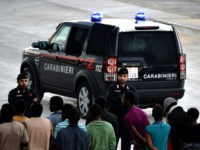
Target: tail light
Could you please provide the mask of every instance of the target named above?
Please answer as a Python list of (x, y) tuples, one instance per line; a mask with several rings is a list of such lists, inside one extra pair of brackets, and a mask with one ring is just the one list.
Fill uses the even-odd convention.
[(180, 56), (180, 79), (186, 79), (186, 55), (184, 54)]
[(115, 57), (110, 57), (106, 59), (105, 64), (104, 77), (105, 81), (116, 81), (117, 79), (117, 61)]

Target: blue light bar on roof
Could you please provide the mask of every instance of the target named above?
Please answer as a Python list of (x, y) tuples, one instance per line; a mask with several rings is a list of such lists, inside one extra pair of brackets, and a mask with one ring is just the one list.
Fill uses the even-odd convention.
[(103, 17), (102, 13), (96, 12), (94, 12), (91, 16), (91, 21), (94, 22), (101, 22), (101, 21)]
[(146, 20), (144, 12), (138, 12), (135, 16), (136, 21), (145, 21)]

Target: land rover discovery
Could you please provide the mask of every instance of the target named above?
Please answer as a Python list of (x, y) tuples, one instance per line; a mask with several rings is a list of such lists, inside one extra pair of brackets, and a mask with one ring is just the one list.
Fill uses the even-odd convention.
[(129, 71), (129, 78), (128, 82), (136, 88), (139, 98), (139, 105), (148, 106), (157, 102), (161, 103), (167, 97), (173, 97), (178, 100), (184, 96), (184, 84), (186, 76), (186, 72), (185, 55), (182, 50), (181, 45), (176, 30), (172, 25), (150, 21), (146, 21), (144, 16), (140, 14), (134, 19), (102, 19), (101, 15), (97, 13), (92, 16), (91, 21), (62, 22), (57, 27), (55, 32), (48, 41), (40, 41), (32, 43), (32, 45), (24, 50), (23, 54), (23, 58), (21, 66), (21, 72), (27, 72), (29, 75), (29, 87), (35, 91), (40, 99), (42, 99), (44, 92), (50, 92), (67, 96), (77, 98), (77, 106), (82, 116), (86, 116), (92, 103), (94, 103), (94, 98), (100, 95), (106, 96), (107, 88), (112, 83), (117, 80), (117, 70), (122, 67), (126, 67)]

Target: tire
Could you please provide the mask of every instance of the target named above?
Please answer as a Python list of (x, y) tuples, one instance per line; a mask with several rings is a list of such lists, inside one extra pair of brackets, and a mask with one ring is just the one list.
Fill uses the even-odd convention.
[(78, 89), (77, 94), (77, 107), (79, 111), (82, 118), (85, 118), (87, 115), (89, 111), (92, 104), (92, 103), (94, 96), (92, 94), (88, 84), (85, 82), (81, 84)]
[(41, 88), (38, 82), (39, 82), (37, 77), (36, 76), (32, 71), (30, 68), (24, 68), (23, 71), (24, 73), (28, 74), (28, 89), (30, 89), (34, 91), (37, 97), (39, 102), (42, 100), (44, 93), (41, 89)]

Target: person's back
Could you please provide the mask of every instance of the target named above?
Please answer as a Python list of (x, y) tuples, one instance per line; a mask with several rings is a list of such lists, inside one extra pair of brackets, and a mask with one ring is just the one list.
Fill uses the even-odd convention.
[(19, 122), (23, 123), (27, 118), (28, 120), (28, 117), (19, 115), (15, 115), (14, 117), (13, 115), (13, 120)]
[(52, 123), (54, 128), (55, 128), (56, 124), (62, 121), (61, 112), (61, 111), (63, 104), (63, 99), (59, 96), (53, 96), (52, 98), (51, 96), (50, 103), (50, 111), (53, 112), (50, 116), (47, 117), (47, 119), (51, 120)]
[(186, 112), (184, 111), (182, 107), (178, 106), (179, 107), (176, 107), (173, 111), (168, 114), (167, 119), (168, 123), (172, 126), (177, 129), (182, 125), (185, 123), (186, 119)]
[(91, 139), (91, 149), (94, 150), (115, 150), (116, 146), (116, 137), (114, 131), (114, 130), (111, 124), (105, 121), (102, 121), (100, 118), (101, 111), (100, 106), (99, 106), (96, 104), (94, 104), (91, 109), (91, 116), (94, 118), (92, 122), (91, 122), (86, 126), (87, 130), (88, 133)]
[(21, 150), (21, 146), (27, 144), (29, 139), (28, 136), (27, 132), (23, 124), (22, 124), (18, 122), (12, 121), (12, 119), (14, 112), (13, 107), (9, 104), (4, 104), (2, 107), (1, 112), (1, 116), (2, 122), (0, 125), (0, 149), (5, 150)]
[(151, 125), (146, 127), (147, 132), (149, 132), (151, 134), (152, 140), (155, 146), (160, 150), (167, 150), (168, 137), (170, 130), (170, 125), (162, 122), (158, 123), (156, 122)]
[(58, 149), (77, 150), (88, 150), (89, 148), (90, 140), (89, 136), (86, 131), (80, 128), (79, 129), (78, 122), (79, 118), (80, 120), (80, 115), (78, 111), (76, 109), (72, 109), (69, 113), (69, 125), (65, 128), (61, 129), (58, 133), (57, 137), (56, 141), (57, 140)]
[[(51, 122), (53, 126), (53, 131), (54, 133), (55, 126), (62, 121), (62, 116), (61, 111), (63, 104), (63, 99), (59, 96), (54, 96), (50, 98), (49, 108), (52, 113), (51, 115), (46, 118), (49, 119)], [(54, 147), (56, 142), (54, 137), (52, 136), (51, 135), (50, 142), (50, 146), (49, 150), (53, 150), (55, 149)]]
[(3, 150), (20, 150), (21, 144), (23, 143), (27, 143), (29, 138), (27, 132), (25, 128), (22, 123), (16, 122), (8, 122), (0, 124), (0, 148)]
[(150, 125), (146, 126), (147, 136), (146, 135), (147, 143), (147, 150), (152, 150), (150, 149), (156, 148), (160, 150), (167, 150), (168, 146), (168, 139), (170, 131), (170, 125), (163, 122), (163, 113), (162, 106), (158, 104), (156, 105), (155, 105), (152, 111), (152, 115), (154, 118), (155, 122)]
[(92, 149), (95, 150), (114, 150), (116, 145), (114, 141), (112, 140), (116, 140), (116, 139), (114, 135), (114, 130), (111, 124), (105, 121), (99, 120), (97, 121), (93, 121), (86, 126), (88, 134), (90, 135), (92, 145)]
[(122, 103), (123, 105), (129, 109), (128, 113), (125, 115), (124, 120), (126, 124), (129, 129), (129, 132), (132, 134), (134, 142), (134, 150), (143, 149), (145, 149), (146, 143), (146, 133), (145, 128), (148, 124), (149, 126), (149, 121), (147, 116), (145, 112), (140, 108), (135, 106), (135, 100), (137, 99), (137, 95), (133, 92), (132, 91), (128, 91), (123, 94)]
[(198, 143), (196, 142), (200, 143), (200, 123), (199, 123), (195, 125), (190, 123), (186, 123), (183, 127), (182, 137), (182, 141), (188, 143)]
[(118, 138), (118, 130), (117, 117), (113, 114), (109, 112), (106, 110), (102, 110), (101, 117), (102, 120), (109, 122), (112, 126), (115, 132), (116, 138)]
[(182, 107), (177, 105), (177, 100), (171, 97), (169, 97), (165, 99), (163, 105), (164, 111), (166, 115), (166, 119), (167, 123), (169, 123), (171, 127), (170, 136), (171, 141), (173, 149), (180, 149), (181, 144), (181, 140), (182, 128), (183, 124), (185, 124), (186, 120), (186, 113), (183, 109)]
[[(117, 116), (107, 111), (106, 107), (107, 103), (106, 99), (104, 98), (106, 97), (100, 96), (95, 99), (96, 104), (98, 104), (101, 108), (101, 119), (110, 123), (111, 123), (112, 127), (113, 126), (117, 140), (118, 138), (118, 127)], [(86, 119), (86, 125), (90, 123), (92, 120), (92, 118), (90, 114), (89, 113)]]
[(135, 106), (130, 110), (129, 111), (124, 118), (125, 121), (129, 127), (132, 127), (128, 125), (134, 125), (137, 130), (138, 130), (143, 137), (144, 135), (145, 137), (146, 133), (145, 129), (146, 125), (149, 125), (149, 123), (146, 113), (140, 108)]
[(60, 138), (62, 138), (63, 142), (62, 141), (63, 147), (62, 149), (73, 150), (88, 150), (89, 146), (90, 140), (89, 136), (86, 131), (80, 128), (76, 125), (77, 126), (70, 126), (70, 125), (65, 128), (64, 128), (58, 132), (57, 141), (61, 141)]
[[(68, 117), (69, 113), (73, 108), (74, 107), (70, 104), (64, 104), (62, 108), (62, 119), (63, 121), (59, 123), (57, 123), (56, 127), (55, 127), (53, 136), (56, 140), (57, 134), (61, 129), (68, 127), (69, 123)], [(79, 120), (78, 123), (79, 128), (80, 128), (86, 131), (86, 128)]]
[(13, 115), (13, 120), (19, 122), (23, 123), (27, 118), (28, 120), (28, 117), (24, 116), (25, 111), (26, 113), (27, 106), (26, 102), (23, 100), (18, 100), (15, 105), (15, 107), (16, 113), (14, 117)]
[(44, 150), (48, 150), (49, 148), (49, 144), (52, 127), (50, 120), (46, 119), (47, 118), (40, 117), (42, 113), (43, 109), (41, 104), (37, 103), (34, 103), (31, 107), (30, 114), (31, 112), (31, 118), (28, 119), (24, 121), (24, 123), (28, 133), (30, 139), (28, 147), (30, 149)]
[(182, 144), (184, 149), (188, 149), (191, 148), (196, 149), (200, 149), (200, 125), (197, 121), (197, 120), (199, 116), (199, 112), (197, 108), (190, 108), (189, 110), (188, 108), (187, 115), (187, 123), (183, 125), (182, 140), (183, 144)]

